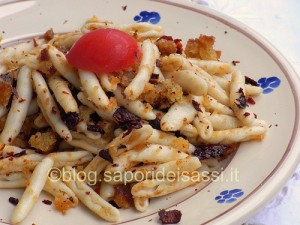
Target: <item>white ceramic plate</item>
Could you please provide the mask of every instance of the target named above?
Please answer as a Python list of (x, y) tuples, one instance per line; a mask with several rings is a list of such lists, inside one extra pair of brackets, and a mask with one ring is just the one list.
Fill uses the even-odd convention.
[[(222, 50), (222, 60), (230, 62), (236, 60), (241, 62), (236, 66), (247, 75), (258, 80), (262, 78), (260, 84), (264, 87), (265, 93), (256, 99), (256, 104), (252, 107), (259, 117), (268, 121), (270, 128), (266, 137), (262, 142), (255, 142), (243, 144), (230, 162), (224, 164), (225, 169), (216, 182), (207, 183), (203, 188), (194, 187), (188, 188), (175, 194), (152, 201), (150, 209), (144, 213), (139, 213), (132, 210), (122, 210), (122, 224), (159, 224), (157, 212), (161, 208), (181, 210), (183, 216), (180, 224), (196, 225), (203, 224), (240, 224), (266, 203), (282, 186), (292, 173), (299, 160), (300, 153), (299, 148), (299, 94), (300, 86), (296, 74), (287, 62), (270, 43), (244, 25), (228, 17), (207, 8), (177, 0), (167, 1), (159, 0), (153, 1), (131, 0), (110, 1), (106, 0), (44, 0), (42, 1), (25, 1), (3, 4), (0, 8), (0, 30), (4, 38), (4, 43), (15, 41), (43, 33), (51, 27), (57, 32), (73, 31), (79, 28), (87, 18), (95, 15), (102, 19), (106, 19), (119, 23), (131, 23), (142, 20), (158, 24), (164, 27), (166, 35), (171, 35), (175, 38), (181, 38), (184, 42), (189, 38), (194, 38), (201, 34), (212, 35), (216, 37), (216, 49)], [(45, 225), (51, 224), (58, 225), (80, 224), (97, 225), (106, 223), (83, 207), (69, 210), (65, 216), (59, 213), (51, 206), (43, 204), (42, 200), (51, 197), (42, 195), (28, 217), (22, 224), (29, 224)], [(14, 206), (8, 203), (9, 196), (20, 197), (22, 190), (0, 190), (0, 219), (4, 222), (8, 222)]]

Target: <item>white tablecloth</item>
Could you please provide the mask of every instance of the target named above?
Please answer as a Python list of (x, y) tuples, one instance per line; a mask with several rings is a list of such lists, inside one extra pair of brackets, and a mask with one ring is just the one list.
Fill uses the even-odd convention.
[[(251, 27), (270, 41), (289, 61), (294, 67), (297, 73), (300, 75), (300, 25), (299, 20), (300, 4), (299, 0), (233, 0), (187, 0), (189, 1), (204, 5), (228, 15), (238, 20)], [(300, 224), (300, 164), (291, 178), (277, 195), (266, 206), (250, 219), (243, 224), (246, 225), (296, 225)]]

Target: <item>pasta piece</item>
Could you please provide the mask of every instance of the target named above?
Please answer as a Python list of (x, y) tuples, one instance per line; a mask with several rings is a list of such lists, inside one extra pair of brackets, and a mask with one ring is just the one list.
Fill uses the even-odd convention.
[(6, 115), (7, 111), (7, 108), (5, 106), (1, 105), (0, 105), (0, 118), (1, 118)]
[(52, 158), (54, 161), (54, 167), (60, 168), (67, 165), (73, 166), (78, 165), (80, 165), (90, 161), (93, 159), (93, 155), (89, 152), (85, 151), (75, 151), (73, 152), (57, 152), (48, 154), (48, 157)]
[(231, 91), (230, 90), (230, 79), (229, 79), (226, 77), (219, 76), (215, 75), (212, 75), (212, 78), (227, 92)]
[(94, 73), (86, 71), (80, 70), (79, 71), (79, 75), (83, 90), (86, 94), (88, 99), (89, 100), (94, 103), (96, 107), (108, 112), (112, 111), (112, 106), (111, 108), (109, 99), (102, 88), (97, 77)]
[(152, 144), (157, 144), (164, 145), (176, 148), (183, 152), (193, 152), (195, 149), (195, 147), (186, 140), (181, 137), (177, 137), (169, 133), (154, 129), (153, 130), (152, 135), (147, 139), (147, 143)]
[(172, 55), (165, 57), (161, 58), (162, 64), (162, 69), (163, 73), (168, 72), (172, 72), (178, 70), (190, 70), (205, 80), (208, 86), (208, 94), (215, 98), (216, 99), (221, 103), (227, 106), (229, 106), (229, 100), (228, 96), (226, 92), (211, 76), (211, 75), (199, 67), (190, 63), (188, 59), (185, 58), (181, 55), (172, 54)]
[(112, 76), (109, 74), (103, 74), (105, 73), (101, 74), (98, 76), (102, 87), (108, 91), (112, 92), (117, 88), (117, 84), (119, 83), (116, 82), (111, 82), (111, 79), (110, 81), (109, 76)]
[(123, 171), (139, 163), (139, 162), (156, 163), (163, 163), (168, 162), (173, 160), (182, 159), (186, 158), (189, 155), (183, 152), (182, 152), (177, 149), (167, 146), (155, 144), (149, 144), (151, 145), (147, 146), (142, 149), (136, 150), (126, 151), (118, 156), (118, 157), (114, 159), (114, 163), (113, 165), (109, 165), (106, 169), (106, 171), (114, 172), (115, 171)]
[(252, 124), (252, 126), (258, 126), (267, 127), (268, 125), (266, 121), (258, 119), (255, 119)]
[(6, 72), (7, 71), (7, 67), (3, 65), (0, 64), (0, 74), (2, 74)]
[(25, 219), (36, 202), (45, 184), (48, 177), (48, 173), (51, 168), (52, 168), (53, 164), (54, 163), (52, 159), (48, 157), (44, 158), (41, 163), (37, 165), (37, 166), (34, 170), (31, 177), (30, 176), (29, 184), (26, 188), (19, 202), (14, 210), (11, 218), (11, 222), (12, 224), (16, 224), (20, 222)]
[[(5, 48), (4, 50), (0, 52), (0, 63), (3, 65), (9, 65), (12, 63), (11, 61), (17, 62), (18, 64), (19, 59), (23, 58), (26, 55), (32, 50), (33, 50), (35, 46), (33, 45), (38, 45), (39, 47), (42, 43), (43, 45), (43, 40), (35, 39), (35, 44), (34, 41), (33, 41), (21, 43), (10, 47)], [(10, 68), (5, 68), (8, 69)]]
[(235, 128), (226, 130), (214, 131), (211, 137), (207, 142), (207, 143), (212, 144), (230, 144), (254, 140), (262, 140), (264, 136), (266, 133), (267, 129), (266, 127), (258, 126), (253, 126), (251, 127), (247, 127)]
[(180, 129), (183, 126), (192, 122), (195, 116), (196, 112), (195, 108), (193, 106), (188, 100), (189, 99), (184, 99), (183, 101), (177, 102), (171, 106), (166, 114), (162, 117), (160, 125), (161, 125), (161, 129), (165, 131), (176, 131)]
[(31, 71), (27, 66), (23, 66), (18, 73), (16, 90), (19, 96), (14, 96), (11, 107), (6, 119), (5, 125), (1, 134), (0, 139), (2, 143), (9, 144), (13, 142), (13, 141), (20, 132), (26, 117), (30, 102), (32, 98), (31, 74)]
[(98, 180), (99, 175), (105, 168), (108, 164), (108, 162), (100, 157), (99, 155), (96, 155), (89, 163), (84, 169), (84, 172), (87, 174), (91, 172), (95, 172), (96, 177)]
[(254, 86), (249, 84), (245, 84), (245, 93), (247, 97), (255, 96), (259, 95), (263, 93), (263, 88), (258, 86)]
[(38, 70), (40, 66), (40, 62), (38, 57), (38, 53), (37, 52), (33, 54), (29, 54), (22, 57), (17, 61), (18, 67), (22, 66), (26, 66), (33, 70)]
[(53, 92), (57, 101), (66, 113), (72, 112), (76, 112), (78, 113), (79, 111), (77, 103), (73, 96), (69, 87), (68, 88), (68, 83), (58, 76), (50, 76), (48, 80), (48, 83), (50, 88)]
[[(102, 218), (110, 222), (118, 222), (120, 219), (120, 214), (119, 210), (114, 207), (109, 203), (100, 197), (93, 189), (83, 182), (81, 182), (78, 178), (76, 171), (72, 167), (68, 166), (66, 168), (67, 172), (68, 171), (73, 175), (71, 180), (70, 178), (66, 183), (72, 190), (83, 204), (89, 208), (89, 209)], [(88, 195), (85, 193), (89, 193)]]
[(210, 112), (212, 113), (214, 112), (231, 116), (234, 116), (234, 112), (227, 106), (219, 102), (215, 99), (208, 95), (205, 95), (202, 101), (203, 106)]
[(125, 107), (126, 108), (131, 112), (143, 119), (150, 120), (154, 120), (156, 117), (152, 110), (152, 106), (149, 104), (145, 104), (138, 100), (129, 100), (124, 97), (122, 92), (124, 91), (118, 86), (114, 92), (116, 100), (117, 100), (118, 104)]
[(14, 172), (20, 172), (26, 170), (33, 170), (36, 166), (38, 164), (43, 160), (44, 156), (40, 154), (34, 153), (36, 154), (26, 154), (20, 157), (15, 157), (9, 158), (11, 157), (5, 158), (0, 160), (0, 174), (8, 174)]
[(54, 36), (48, 43), (56, 47), (59, 47), (64, 46), (66, 48), (71, 48), (76, 41), (82, 36), (82, 33), (80, 32), (71, 32), (64, 34), (60, 34), (54, 35)]
[(131, 36), (135, 36), (138, 40), (142, 39), (151, 38), (157, 39), (163, 35), (163, 30), (161, 26), (151, 24), (151, 23), (142, 22), (133, 24), (116, 24), (109, 21), (102, 21), (95, 17), (86, 22), (84, 26), (80, 30), (84, 33), (90, 32), (92, 30), (100, 28), (111, 28), (118, 29), (127, 33), (131, 35)]
[(109, 143), (110, 139), (108, 140), (102, 137), (97, 139), (91, 139), (84, 135), (76, 132), (71, 132), (73, 137), (74, 137), (72, 141), (69, 144), (75, 147), (82, 148), (94, 154), (98, 154), (99, 150), (105, 148), (105, 146)]
[(100, 132), (96, 132), (90, 131), (88, 130), (88, 126), (86, 122), (84, 121), (82, 121), (77, 124), (77, 132), (82, 133), (88, 137), (88, 138), (93, 139), (97, 139), (101, 138), (101, 134)]
[(209, 140), (211, 137), (213, 133), (213, 127), (210, 120), (209, 121), (208, 117), (205, 112), (203, 107), (201, 107), (201, 112), (197, 112), (197, 113), (193, 121), (193, 124), (197, 130), (200, 137), (204, 140)]
[(44, 128), (49, 127), (49, 125), (47, 121), (44, 117), (42, 113), (39, 113), (37, 117), (35, 118), (33, 124), (34, 122), (34, 125), (38, 128)]
[(198, 132), (196, 128), (196, 127), (191, 124), (187, 124), (187, 125), (182, 126), (179, 131), (181, 132), (179, 133), (188, 138), (194, 138), (198, 136)]
[(3, 189), (11, 189), (20, 188), (24, 188), (26, 183), (27, 178), (25, 176), (22, 172), (16, 172), (18, 173), (4, 174), (0, 175), (0, 188)]
[(112, 111), (108, 112), (98, 108), (90, 101), (87, 99), (83, 92), (79, 92), (77, 96), (80, 102), (88, 107), (92, 109), (102, 118), (109, 121), (115, 121), (113, 117), (113, 114), (115, 110), (115, 107)]
[(159, 82), (165, 80), (165, 78), (161, 70), (157, 64), (157, 61), (161, 60), (160, 59), (160, 52), (157, 46), (158, 45), (153, 45), (153, 47), (155, 58), (155, 63), (156, 61), (154, 69), (153, 74), (158, 74), (158, 79), (157, 81)]
[[(254, 86), (249, 84), (245, 84), (245, 95), (248, 97), (260, 95), (263, 91), (263, 89), (262, 88), (258, 86)], [(229, 92), (230, 88), (230, 80), (225, 77), (221, 77), (219, 76), (213, 75), (214, 80), (227, 92)]]
[(47, 180), (43, 189), (45, 191), (52, 195), (54, 198), (54, 205), (57, 209), (63, 213), (64, 213), (71, 207), (76, 207), (78, 204), (78, 199), (74, 192), (64, 183), (60, 180), (53, 180), (49, 177)]
[(182, 89), (188, 93), (195, 95), (206, 95), (208, 90), (208, 86), (206, 81), (201, 77), (194, 73), (193, 71), (189, 70), (177, 70), (179, 71), (174, 71), (169, 73), (165, 73), (165, 77), (172, 80), (177, 83), (182, 87)]
[(150, 198), (143, 198), (135, 197), (137, 198), (133, 198), (134, 202), (134, 205), (137, 211), (141, 212), (145, 212), (149, 207), (150, 200), (148, 199)]
[(202, 60), (195, 58), (188, 58), (188, 59), (192, 64), (196, 65), (204, 70), (208, 73), (214, 75), (214, 74), (221, 75), (228, 74), (232, 72), (233, 70), (232, 66), (230, 63), (218, 61), (210, 60)]
[(79, 148), (81, 148), (94, 154), (98, 154), (96, 153), (100, 150), (98, 148), (88, 143), (83, 140), (79, 140), (73, 139), (72, 141), (68, 142), (71, 146)]
[(153, 45), (155, 45), (148, 39), (142, 43), (142, 57), (141, 62), (138, 69), (138, 72), (129, 85), (125, 88), (124, 93), (129, 100), (135, 100), (141, 95), (144, 90), (145, 86), (149, 81), (154, 70), (155, 64), (155, 54)]
[(170, 176), (172, 177), (176, 177), (184, 173), (189, 173), (194, 171), (200, 168), (201, 164), (197, 157), (189, 157), (181, 159), (174, 160), (160, 164), (148, 165), (133, 167), (123, 172), (122, 174), (118, 173), (110, 173), (110, 171), (104, 173), (105, 179), (109, 183), (114, 184), (125, 183), (123, 184), (139, 182), (146, 180), (157, 178), (161, 178)]
[(195, 173), (192, 177), (187, 175), (180, 175), (179, 177), (160, 179), (146, 180), (141, 182), (134, 185), (133, 184), (132, 191), (131, 191), (134, 198), (138, 197), (141, 198), (150, 198), (163, 196), (180, 190), (201, 181), (201, 179), (199, 175)]
[(44, 79), (40, 73), (34, 70), (32, 76), (35, 89), (36, 89), (38, 104), (43, 114), (43, 115), (54, 131), (56, 131), (64, 140), (68, 142), (72, 140), (72, 136), (67, 126), (65, 125), (60, 116), (58, 107), (51, 94)]
[(232, 75), (231, 83), (230, 88), (230, 105), (236, 116), (241, 122), (244, 125), (250, 125), (254, 122), (255, 117), (254, 113), (252, 113), (248, 106), (244, 92), (245, 88), (245, 77), (242, 75), (240, 71), (234, 71)]
[(225, 130), (240, 127), (241, 125), (240, 121), (235, 117), (227, 115), (220, 114), (214, 113), (209, 116), (208, 115), (208, 120), (210, 121), (212, 125), (214, 130)]
[(38, 113), (39, 109), (37, 102), (37, 98), (36, 97), (32, 99), (29, 105), (27, 113), (27, 116), (34, 115), (32, 114)]
[(205, 140), (210, 138), (212, 134), (213, 130), (213, 127), (211, 123), (208, 118), (208, 113), (207, 115), (206, 110), (203, 106), (203, 96), (193, 96), (192, 99), (193, 106), (197, 109), (197, 112), (192, 124), (194, 125), (197, 130), (197, 132), (200, 137), (201, 138)]
[(100, 191), (99, 195), (105, 200), (108, 201), (115, 195), (115, 191), (114, 186), (110, 184), (103, 181), (102, 180), (100, 187)]
[(111, 148), (115, 147), (119, 147), (121, 145), (125, 145), (128, 149), (132, 149), (138, 145), (141, 145), (146, 144), (147, 141), (151, 136), (154, 130), (153, 129), (150, 125), (145, 125), (145, 124), (139, 129), (133, 129), (129, 134), (125, 135), (127, 131), (123, 132), (113, 139), (107, 146), (110, 150), (110, 154), (111, 154), (113, 158), (119, 156), (111, 150)]
[(12, 156), (16, 154), (18, 154), (22, 152), (26, 153), (26, 150), (23, 149), (19, 147), (11, 145), (7, 145), (1, 142), (0, 143), (0, 156), (5, 158), (11, 156)]
[(48, 53), (51, 61), (56, 70), (67, 80), (75, 87), (76, 87), (79, 91), (81, 86), (77, 71), (69, 64), (64, 54), (52, 45), (48, 45)]

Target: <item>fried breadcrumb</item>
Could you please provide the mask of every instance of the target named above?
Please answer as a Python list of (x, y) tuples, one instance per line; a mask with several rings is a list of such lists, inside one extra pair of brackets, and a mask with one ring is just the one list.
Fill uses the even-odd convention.
[(154, 85), (150, 84), (145, 89), (143, 93), (140, 97), (139, 100), (146, 102), (150, 104), (155, 108), (160, 109), (165, 109), (171, 106), (171, 105), (182, 98), (183, 92), (181, 87), (170, 79), (166, 79)]
[(195, 58), (199, 58), (203, 60), (217, 60), (219, 59), (221, 55), (221, 51), (214, 50), (213, 46), (215, 42), (215, 37), (212, 36), (200, 35), (200, 37), (195, 39), (189, 39), (187, 43), (186, 47), (184, 51), (187, 57)]
[(54, 151), (57, 146), (59, 139), (59, 137), (57, 133), (50, 131), (46, 132), (43, 133), (39, 132), (38, 132), (31, 136), (29, 140), (29, 145), (34, 148), (44, 153), (48, 153)]

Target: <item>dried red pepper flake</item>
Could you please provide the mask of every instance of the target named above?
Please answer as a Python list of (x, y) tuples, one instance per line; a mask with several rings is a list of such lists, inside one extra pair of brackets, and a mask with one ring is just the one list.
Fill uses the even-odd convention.
[(16, 206), (19, 202), (19, 199), (13, 197), (9, 197), (8, 201), (12, 204)]
[(258, 83), (258, 82), (251, 78), (247, 76), (245, 76), (245, 84), (249, 84), (253, 86), (259, 86)]
[(52, 75), (56, 73), (57, 71), (55, 67), (54, 66), (50, 66), (48, 70), (48, 72)]
[(56, 108), (54, 106), (51, 108), (51, 112), (54, 114), (58, 113), (57, 112)]
[(226, 157), (228, 155), (232, 152), (233, 148), (233, 147), (229, 145), (213, 144), (202, 144), (204, 145), (200, 145), (196, 146), (196, 150), (193, 153), (193, 155), (197, 157), (201, 160), (212, 158), (217, 158), (217, 159)]
[(26, 150), (22, 150), (21, 152), (13, 154), (12, 156), (17, 158), (18, 157), (22, 157), (20, 156), (26, 155)]
[(159, 215), (159, 219), (162, 223), (163, 224), (176, 224), (180, 222), (182, 215), (181, 211), (177, 210), (169, 210), (167, 211), (163, 209), (161, 210), (159, 210), (158, 215)]
[(256, 104), (255, 100), (251, 97), (247, 98), (247, 103), (251, 104), (252, 105)]
[(113, 206), (118, 209), (120, 209), (120, 208), (116, 203), (114, 200), (110, 200), (109, 203)]
[(240, 108), (243, 109), (247, 107), (248, 106), (244, 92), (242, 88), (240, 88), (237, 93), (240, 93), (240, 96), (235, 100), (235, 104)]
[(242, 115), (245, 117), (251, 116), (250, 115), (250, 113), (248, 112), (246, 112)]
[(25, 99), (21, 98), (20, 98), (18, 102), (21, 103), (27, 101)]
[(129, 185), (119, 184), (121, 185), (117, 185), (114, 187), (115, 193), (113, 199), (118, 206), (122, 208), (127, 209), (133, 206), (134, 206), (134, 204), (133, 197), (131, 193), (131, 189), (130, 185)]
[(124, 107), (120, 107), (114, 112), (113, 116), (116, 121), (121, 129), (126, 130), (139, 129), (142, 127), (141, 120), (139, 117), (134, 114), (130, 112), (125, 108)]
[(45, 48), (41, 50), (40, 55), (40, 60), (43, 61), (49, 61), (50, 60), (49, 51), (48, 53), (48, 48)]
[(80, 117), (78, 113), (76, 112), (72, 112), (64, 113), (65, 112), (61, 113), (61, 116), (63, 121), (67, 126), (68, 128), (72, 128), (76, 126), (79, 122), (80, 121)]
[(36, 38), (34, 38), (32, 39), (34, 47), (37, 47), (38, 45)]
[(160, 127), (161, 118), (160, 120), (157, 116), (154, 120), (149, 121), (149, 125), (153, 127), (152, 128), (159, 130), (161, 130), (161, 125)]
[(160, 74), (153, 73), (151, 76), (150, 81), (149, 79), (149, 83), (153, 84), (157, 84), (158, 83), (159, 75)]
[(96, 125), (91, 124), (87, 125), (87, 130), (93, 132), (97, 132), (103, 134), (104, 134), (104, 131), (100, 126)]
[(108, 150), (109, 149), (104, 149), (99, 151), (99, 156), (105, 160), (111, 163), (113, 163), (113, 160)]
[(177, 49), (176, 53), (178, 54), (182, 54), (183, 50), (183, 46), (181, 41), (183, 40), (179, 39), (175, 39), (174, 41), (176, 45)]
[(43, 37), (46, 41), (50, 41), (54, 36), (54, 33), (52, 28), (51, 28), (45, 32), (43, 36)]
[(19, 95), (17, 89), (14, 87), (12, 87), (12, 91), (14, 95), (16, 98), (17, 99), (19, 99)]
[(239, 63), (241, 62), (237, 60), (233, 60), (232, 63), (235, 67), (238, 63)]
[(162, 63), (160, 59), (156, 59), (156, 67), (161, 68), (162, 67)]
[(198, 101), (192, 100), (192, 104), (196, 111), (202, 112), (202, 111), (200, 107), (200, 103), (196, 102)]
[(42, 201), (44, 204), (48, 205), (52, 205), (52, 201), (46, 199)]

